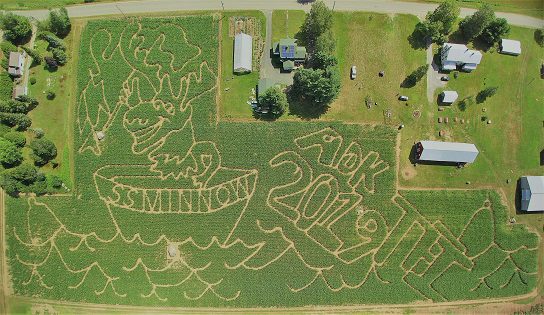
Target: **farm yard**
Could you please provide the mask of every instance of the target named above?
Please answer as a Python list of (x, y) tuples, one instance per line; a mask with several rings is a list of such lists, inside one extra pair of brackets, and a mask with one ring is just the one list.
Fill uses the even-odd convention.
[[(539, 236), (521, 224), (506, 224), (511, 216), (500, 191), (494, 187), (476, 190), (438, 190), (419, 187), (433, 187), (432, 171), (421, 171), (410, 181), (397, 172), (406, 168), (407, 144), (414, 136), (409, 126), (399, 134), (395, 126), (405, 119), (419, 121), (411, 115), (416, 105), (423, 115), (418, 120), (434, 121), (436, 107), (426, 103), (424, 82), (409, 90), (410, 107), (396, 102), (394, 93), (378, 93), (383, 86), (393, 86), (425, 61), (425, 51), (411, 51), (406, 39), (417, 19), (406, 16), (336, 13), (334, 26), (354, 33), (381, 28), (375, 38), (366, 39), (378, 50), (392, 52), (395, 60), (404, 60), (404, 69), (370, 61), (384, 54), (358, 54), (358, 49), (369, 49), (359, 42), (347, 43), (348, 34), (338, 37), (339, 68), (345, 73), (354, 61), (364, 66), (362, 89), (346, 79), (338, 101), (321, 121), (233, 122), (222, 119), (246, 114), (225, 108), (231, 102), (224, 90), (228, 84), (254, 85), (251, 75), (235, 84), (223, 59), (232, 57), (232, 40), (225, 29), (228, 13), (177, 17), (90, 20), (81, 34), (73, 124), (74, 188), (69, 195), (6, 197), (6, 230), (8, 263), (14, 294), (51, 300), (122, 305), (231, 308), (325, 306), (443, 302), (529, 296), (537, 289)], [(530, 42), (524, 29), (514, 29), (527, 48), (518, 62), (531, 62)], [(487, 67), (483, 64), (469, 79), (481, 84)], [(492, 106), (484, 103), (495, 123), (490, 127), (498, 134), (500, 123)], [(369, 110), (362, 104), (367, 93), (379, 104)], [(392, 105), (390, 121), (384, 120), (382, 106)], [(527, 162), (516, 170), (536, 171), (536, 165)], [(475, 164), (458, 172), (469, 173), (481, 167)], [(488, 52), (483, 59), (507, 58)], [(463, 114), (476, 115), (477, 108), (469, 108)], [(385, 68), (386, 76), (380, 79), (376, 73)], [(451, 86), (463, 84), (461, 75)], [(490, 181), (473, 181), (482, 187)], [(521, 119), (535, 119), (530, 112)], [(379, 38), (388, 37), (390, 47)], [(521, 133), (522, 140), (533, 135)]]

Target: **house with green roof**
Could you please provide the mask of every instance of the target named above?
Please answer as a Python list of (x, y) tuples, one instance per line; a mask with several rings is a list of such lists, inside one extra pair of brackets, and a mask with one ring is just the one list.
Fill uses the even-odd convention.
[(273, 54), (278, 57), (282, 63), (282, 67), (284, 71), (292, 71), (295, 67), (300, 65), (304, 63), (306, 59), (307, 55), (306, 48), (302, 46), (298, 46), (296, 39), (284, 38), (279, 41), (274, 43), (273, 48)]

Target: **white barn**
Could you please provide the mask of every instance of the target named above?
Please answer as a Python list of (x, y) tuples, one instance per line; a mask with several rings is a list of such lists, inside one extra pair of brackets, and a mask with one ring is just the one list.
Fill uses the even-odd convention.
[(26, 54), (25, 52), (19, 53), (21, 52), (10, 52), (8, 66), (8, 73), (11, 75), (15, 77), (19, 77), (23, 75), (24, 70), (24, 66)]
[(234, 60), (233, 69), (234, 73), (246, 73), (252, 71), (252, 59), (253, 55), (252, 46), (252, 38), (249, 34), (240, 33), (235, 36), (234, 43)]
[(482, 58), (482, 53), (478, 51), (468, 49), (466, 45), (459, 44), (445, 43), (441, 50), (441, 56), (442, 70), (456, 70), (459, 66), (464, 71), (471, 72), (469, 71), (475, 70), (480, 63)]
[(517, 56), (521, 54), (521, 44), (520, 42), (516, 40), (502, 39), (500, 45), (500, 47), (499, 52), (503, 54), (514, 55), (512, 56)]
[(474, 144), (449, 142), (431, 141), (421, 141), (416, 144), (416, 160), (425, 161), (457, 163), (472, 163), (480, 153)]
[(458, 93), (455, 91), (443, 91), (440, 95), (441, 102), (447, 104), (451, 104), (456, 101), (458, 97)]
[(521, 198), (521, 210), (530, 212), (537, 211), (544, 211), (544, 176), (525, 176), (520, 178)]

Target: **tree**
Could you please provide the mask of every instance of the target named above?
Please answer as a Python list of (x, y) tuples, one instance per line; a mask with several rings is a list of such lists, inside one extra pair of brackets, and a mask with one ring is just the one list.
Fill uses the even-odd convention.
[(70, 33), (71, 27), (71, 23), (66, 8), (62, 7), (61, 9), (55, 10), (50, 11), (49, 16), (49, 28), (51, 32), (60, 37), (64, 37)]
[(52, 187), (57, 189), (61, 187), (63, 183), (61, 178), (55, 175), (51, 175), (49, 178), (49, 181)]
[(48, 45), (47, 49), (50, 50), (53, 48), (59, 48), (66, 51), (66, 47), (62, 39), (61, 39), (54, 34), (50, 32), (44, 31), (39, 34), (38, 37), (48, 43)]
[(498, 87), (488, 87), (481, 91), (477, 94), (476, 99), (477, 103), (482, 103), (488, 98), (494, 95), (498, 91)]
[(21, 148), (25, 146), (26, 144), (26, 139), (25, 135), (21, 132), (20, 132), (11, 131), (3, 135), (3, 138), (11, 142), (17, 146), (19, 148)]
[(283, 114), (288, 107), (288, 103), (286, 95), (279, 87), (273, 87), (266, 90), (259, 98), (259, 104), (263, 107), (267, 107), (270, 109), (269, 112), (274, 118), (277, 118)]
[(57, 156), (57, 148), (53, 142), (44, 138), (34, 140), (30, 144), (30, 148), (33, 150), (31, 155), (37, 165), (44, 165)]
[[(442, 33), (443, 27), (442, 23), (438, 22), (432, 22), (425, 20), (425, 21), (417, 23), (415, 28), (415, 32), (421, 40), (430, 40), (433, 42), (440, 44), (444, 43), (446, 40), (446, 35)], [(428, 44), (421, 42), (422, 46)]]
[(401, 83), (401, 87), (403, 87), (407, 88), (415, 86), (426, 74), (428, 69), (428, 65), (422, 65), (415, 70), (409, 75), (405, 78), (405, 80)]
[(293, 80), (293, 89), (298, 96), (307, 104), (320, 108), (325, 107), (337, 97), (340, 89), (340, 78), (338, 72), (334, 67), (331, 67), (326, 70), (318, 69), (300, 69), (295, 72)]
[(310, 61), (312, 68), (317, 69), (326, 69), (330, 67), (336, 67), (338, 63), (338, 62), (337, 58), (333, 55), (328, 54), (323, 52), (318, 52), (314, 54), (313, 54)]
[(0, 163), (5, 167), (14, 167), (22, 162), (23, 158), (21, 151), (15, 144), (3, 138), (0, 138)]
[(317, 38), (315, 42), (314, 53), (320, 52), (328, 54), (332, 54), (334, 52), (336, 44), (333, 34), (331, 30), (328, 30), (323, 33)]
[(544, 29), (537, 29), (539, 30), (535, 30), (534, 37), (535, 37), (535, 41), (542, 47), (544, 47)]
[(510, 27), (506, 19), (502, 18), (496, 18), (481, 32), (480, 38), (490, 46), (500, 41), (502, 37), (503, 37), (510, 32)]
[(51, 50), (53, 58), (54, 58), (57, 64), (61, 66), (66, 64), (67, 62), (67, 56), (64, 50), (63, 50), (59, 48), (52, 48)]
[(8, 13), (0, 17), (0, 27), (4, 32), (4, 38), (8, 40), (13, 43), (22, 43), (26, 41), (31, 38), (32, 32), (32, 28), (29, 19), (25, 17), (16, 15), (12, 13), (8, 12)]
[(481, 34), (486, 27), (495, 19), (495, 15), (492, 8), (488, 3), (484, 3), (479, 10), (475, 12), (472, 16), (469, 16), (462, 20), (459, 26), (460, 31), (467, 40), (472, 40)]
[(325, 5), (323, 1), (319, 0), (312, 4), (312, 6), (309, 14), (307, 14), (304, 23), (301, 28), (301, 34), (305, 43), (311, 51), (315, 48), (316, 40), (323, 34), (331, 29), (333, 21), (332, 11)]
[(456, 20), (459, 16), (460, 10), (455, 0), (448, 0), (443, 2), (432, 12), (428, 12), (426, 18), (427, 21), (438, 26), (439, 33), (444, 35), (450, 33)]

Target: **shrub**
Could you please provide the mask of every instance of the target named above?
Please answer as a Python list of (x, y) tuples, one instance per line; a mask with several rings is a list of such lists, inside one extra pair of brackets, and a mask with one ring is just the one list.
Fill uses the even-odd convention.
[(59, 48), (63, 50), (66, 50), (65, 44), (64, 44), (63, 40), (58, 37), (52, 33), (50, 32), (42, 32), (37, 36), (41, 39), (47, 42), (48, 44), (48, 48), (46, 49), (50, 50), (54, 48)]
[(21, 132), (18, 132), (12, 131), (3, 135), (3, 138), (11, 142), (20, 148), (24, 147), (26, 144), (26, 139), (25, 135)]
[(539, 30), (535, 30), (535, 35), (534, 33), (535, 41), (542, 47), (544, 47), (544, 29), (537, 29)]
[(52, 70), (56, 70), (58, 68), (58, 64), (56, 60), (52, 57), (50, 56), (45, 56), (44, 59), (46, 63), (48, 69)]
[(477, 103), (482, 103), (488, 98), (497, 93), (498, 87), (488, 87), (481, 91), (477, 94), (476, 99)]
[(5, 167), (14, 167), (22, 162), (23, 158), (20, 148), (16, 146), (13, 142), (9, 141), (4, 138), (0, 138), (0, 163)]
[(56, 62), (59, 66), (65, 65), (67, 62), (67, 56), (64, 50), (63, 50), (59, 48), (53, 48), (52, 50), (51, 48), (52, 55)]
[(46, 96), (48, 100), (52, 100), (56, 97), (56, 93), (54, 91), (50, 90), (49, 90), (46, 92)]
[(30, 84), (32, 85), (36, 84), (37, 81), (35, 77), (31, 77), (29, 80)]
[(17, 52), (18, 50), (16, 46), (10, 42), (8, 41), (2, 41), (0, 44), (0, 49), (1, 49), (3, 54), (6, 59), (10, 57), (9, 56), (10, 52)]
[(34, 133), (35, 138), (40, 139), (38, 138), (42, 138), (45, 134), (46, 133), (42, 130), (44, 129), (38, 128), (34, 128), (33, 130), (32, 128), (32, 132)]
[(12, 79), (6, 71), (0, 71), (0, 101), (2, 101), (11, 99), (13, 90), (13, 83)]
[(35, 64), (41, 64), (42, 60), (42, 57), (38, 51), (27, 47), (23, 47), (23, 48), (28, 55), (32, 58), (32, 63)]
[(30, 147), (32, 150), (31, 156), (34, 160), (37, 165), (44, 165), (57, 156), (57, 150), (55, 144), (51, 141), (44, 138), (34, 140), (30, 143)]
[(62, 187), (63, 182), (62, 182), (61, 178), (55, 175), (52, 175), (49, 177), (49, 181), (51, 185), (51, 187), (58, 189), (58, 188)]
[(31, 125), (31, 121), (29, 117), (24, 114), (18, 113), (10, 113), (0, 112), (0, 121), (4, 124), (10, 127), (17, 127), (17, 129), (22, 131), (28, 129)]

